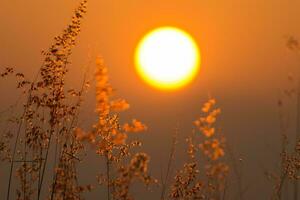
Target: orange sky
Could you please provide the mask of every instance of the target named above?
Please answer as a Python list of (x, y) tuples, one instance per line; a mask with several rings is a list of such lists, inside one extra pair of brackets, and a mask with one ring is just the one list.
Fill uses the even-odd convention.
[[(276, 105), (278, 90), (285, 87), (288, 72), (297, 73), (297, 69), (300, 65), (298, 57), (286, 49), (284, 36), (289, 35), (300, 36), (299, 0), (218, 0), (91, 0), (79, 40), (72, 59), (74, 64), (70, 71), (69, 81), (71, 85), (76, 85), (82, 76), (83, 71), (80, 66), (86, 63), (89, 52), (94, 57), (99, 54), (103, 56), (109, 69), (112, 82), (119, 95), (127, 99), (131, 105), (131, 109), (125, 113), (125, 118), (134, 117), (146, 122), (150, 128), (148, 133), (143, 137), (146, 149), (152, 157), (154, 168), (160, 165), (160, 157), (156, 157), (159, 149), (162, 157), (167, 156), (168, 146), (164, 146), (170, 139), (170, 133), (179, 120), (183, 137), (189, 133), (192, 127), (191, 122), (200, 112), (200, 106), (206, 99), (208, 94), (215, 96), (219, 102), (223, 111), (221, 126), (230, 143), (236, 147), (236, 151), (242, 154), (246, 163), (245, 171), (251, 171), (250, 175), (245, 173), (246, 179), (250, 186), (247, 199), (258, 197), (255, 191), (269, 191), (270, 187), (264, 188), (265, 180), (262, 176), (262, 184), (253, 184), (254, 177), (262, 175), (261, 165), (265, 165), (275, 157), (270, 149), (276, 149), (279, 125)], [(59, 0), (44, 1), (32, 0), (20, 1), (2, 0), (0, 10), (0, 66), (12, 66), (28, 75), (35, 73), (42, 59), (40, 52), (51, 44), (53, 37), (59, 34), (68, 23), (73, 10), (79, 2), (74, 0), (63, 1)], [(141, 37), (151, 29), (167, 25), (176, 26), (187, 31), (196, 39), (201, 51), (202, 63), (200, 74), (193, 83), (179, 91), (167, 93), (153, 89), (140, 80), (134, 71), (133, 60), (134, 49)], [(90, 116), (93, 112), (94, 99), (92, 92), (87, 98), (83, 116)], [(9, 95), (0, 99), (0, 105), (6, 105), (14, 97)], [(9, 92), (4, 85), (0, 81), (0, 89)], [(269, 194), (265, 192), (266, 196), (260, 198), (265, 199)], [(87, 120), (81, 123), (91, 123)]]

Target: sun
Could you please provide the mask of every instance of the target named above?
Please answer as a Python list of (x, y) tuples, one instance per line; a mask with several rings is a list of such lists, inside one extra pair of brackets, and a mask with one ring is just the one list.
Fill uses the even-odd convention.
[(151, 31), (142, 38), (135, 51), (135, 61), (136, 71), (145, 82), (158, 89), (167, 90), (173, 90), (178, 89), (186, 85), (192, 81), (198, 73), (200, 65), (200, 54), (199, 49), (194, 39), (186, 32), (178, 28), (172, 27), (161, 27)]

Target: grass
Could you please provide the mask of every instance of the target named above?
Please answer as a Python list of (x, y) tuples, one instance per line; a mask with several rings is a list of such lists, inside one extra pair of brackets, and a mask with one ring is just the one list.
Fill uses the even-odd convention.
[[(1, 194), (1, 198), (25, 200), (38, 199), (66, 199), (75, 200), (83, 199), (83, 193), (105, 188), (106, 192), (99, 198), (110, 200), (132, 200), (135, 196), (132, 190), (136, 183), (143, 185), (147, 188), (154, 187), (160, 187), (160, 200), (203, 199), (217, 200), (226, 199), (244, 199), (244, 190), (242, 183), (242, 171), (239, 165), (242, 161), (236, 159), (233, 152), (226, 144), (226, 140), (216, 127), (217, 120), (222, 111), (218, 106), (216, 99), (210, 98), (202, 107), (202, 111), (199, 118), (194, 121), (194, 129), (186, 140), (186, 160), (181, 168), (175, 168), (176, 158), (176, 146), (178, 142), (178, 128), (174, 133), (165, 176), (159, 181), (151, 175), (149, 168), (150, 156), (142, 150), (142, 141), (131, 139), (131, 133), (139, 133), (147, 130), (147, 126), (137, 119), (132, 119), (129, 123), (120, 124), (121, 113), (130, 107), (128, 101), (117, 97), (116, 93), (109, 81), (108, 69), (101, 58), (96, 58), (96, 104), (95, 108), (97, 115), (94, 125), (87, 130), (83, 130), (78, 123), (78, 119), (84, 96), (90, 84), (85, 75), (79, 89), (66, 90), (65, 81), (70, 63), (69, 59), (76, 44), (76, 40), (81, 30), (81, 24), (87, 10), (87, 0), (83, 0), (75, 10), (70, 23), (60, 36), (54, 37), (54, 41), (47, 51), (43, 51), (44, 60), (34, 80), (30, 81), (21, 73), (16, 72), (14, 68), (5, 68), (0, 75), (2, 81), (11, 76), (16, 79), (17, 87), (25, 98), (22, 103), (22, 111), (6, 121), (6, 126), (1, 130), (0, 147), (0, 158), (3, 165), (9, 166), (6, 195)], [(284, 113), (283, 102), (281, 98), (279, 102), (282, 135), (281, 166), (279, 175), (271, 176), (274, 183), (274, 194), (270, 195), (272, 199), (283, 199), (283, 189), (289, 180), (294, 186), (293, 200), (298, 198), (298, 177), (300, 166), (300, 143), (296, 142), (295, 146), (292, 151), (288, 150), (286, 129), (287, 124)], [(78, 165), (88, 165), (85, 154), (86, 150), (91, 146), (95, 149), (94, 153), (103, 163), (105, 170), (95, 177), (98, 181), (98, 185), (81, 185), (78, 178)], [(237, 194), (230, 194), (229, 185), (234, 184), (231, 173), (237, 177)], [(294, 51), (299, 51), (298, 42), (293, 38), (289, 38), (288, 47)], [(286, 92), (287, 96), (297, 96), (299, 109), (299, 92), (293, 88)], [(297, 123), (297, 134), (299, 131), (299, 123)], [(16, 188), (14, 195), (11, 187)], [(0, 115), (7, 114), (4, 110)], [(299, 140), (298, 134), (295, 141)], [(298, 108), (298, 118), (300, 112)]]

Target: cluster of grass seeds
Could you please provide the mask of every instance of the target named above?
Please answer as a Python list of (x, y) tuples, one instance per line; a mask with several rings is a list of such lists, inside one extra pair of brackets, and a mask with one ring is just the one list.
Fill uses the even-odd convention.
[[(300, 178), (300, 150), (299, 146), (300, 138), (300, 81), (299, 77), (295, 78), (293, 74), (288, 74), (289, 87), (284, 89), (280, 94), (278, 102), (280, 126), (280, 138), (281, 142), (280, 159), (280, 164), (279, 173), (271, 172), (266, 172), (267, 177), (273, 181), (274, 181), (274, 189), (271, 198), (273, 199), (280, 200), (286, 198), (291, 198), (297, 200), (299, 197), (298, 191), (299, 189), (298, 183)], [(298, 54), (300, 53), (300, 46), (298, 40), (292, 36), (287, 37), (286, 45), (288, 49)], [(294, 137), (290, 135), (289, 130), (292, 127), (290, 114), (296, 114), (296, 124)], [(289, 113), (287, 110), (291, 103), (295, 103), (295, 113)], [(290, 188), (290, 186), (293, 186), (292, 190), (293, 192), (289, 194), (286, 190)]]
[(107, 187), (107, 199), (122, 199), (126, 200), (133, 199), (129, 193), (129, 188), (133, 180), (138, 178), (147, 185), (156, 181), (147, 173), (149, 158), (148, 154), (143, 153), (139, 153), (132, 155), (131, 150), (132, 148), (141, 146), (141, 142), (137, 140), (127, 142), (128, 134), (140, 132), (147, 129), (146, 125), (135, 119), (133, 119), (131, 123), (120, 124), (120, 120), (119, 113), (129, 108), (129, 105), (126, 100), (118, 98), (113, 100), (114, 90), (110, 84), (107, 72), (107, 68), (103, 63), (102, 59), (98, 58), (96, 62), (97, 67), (96, 76), (96, 111), (98, 115), (97, 123), (93, 126), (91, 131), (85, 132), (78, 128), (75, 134), (76, 138), (81, 141), (87, 141), (96, 147), (96, 153), (106, 161), (106, 172), (99, 175), (98, 178), (99, 184)]
[[(197, 130), (193, 132), (192, 136), (187, 138), (188, 148), (187, 152), (189, 160), (184, 164), (183, 169), (179, 170), (174, 177), (174, 181), (171, 187), (169, 195), (170, 199), (225, 199), (226, 179), (229, 169), (228, 165), (221, 160), (225, 154), (224, 150), (225, 146), (225, 140), (217, 134), (214, 126), (217, 117), (221, 111), (220, 109), (215, 107), (216, 102), (215, 99), (211, 99), (202, 106), (203, 117), (202, 116), (194, 122)], [(203, 164), (200, 164), (196, 157), (197, 153), (200, 153), (205, 158)], [(200, 173), (205, 171), (204, 175)]]
[[(1, 157), (5, 158), (10, 164), (10, 168), (6, 200), (11, 199), (11, 186), (14, 182), (13, 177), (16, 176), (19, 184), (16, 190), (16, 199), (40, 199), (43, 190), (50, 188), (49, 199), (80, 199), (76, 176), (76, 164), (78, 161), (77, 153), (83, 149), (82, 145), (76, 141), (72, 133), (76, 123), (78, 115), (78, 109), (81, 104), (83, 91), (86, 90), (86, 81), (84, 80), (82, 88), (76, 93), (75, 90), (67, 91), (65, 87), (65, 79), (70, 63), (69, 58), (75, 45), (76, 38), (80, 32), (81, 22), (86, 11), (87, 0), (83, 0), (75, 11), (71, 22), (61, 35), (54, 38), (54, 43), (48, 50), (43, 52), (45, 59), (39, 70), (39, 72), (33, 81), (26, 81), (22, 73), (15, 73), (13, 69), (7, 68), (1, 75), (2, 78), (10, 75), (15, 75), (18, 79), (17, 87), (22, 88), (27, 97), (22, 107), (22, 114), (12, 121), (16, 126), (11, 130), (7, 130), (2, 134), (1, 147)], [(52, 180), (46, 180), (51, 185), (45, 184), (46, 170), (50, 165), (48, 161), (50, 156), (50, 149), (54, 149), (54, 164), (50, 163), (53, 169), (52, 176)], [(9, 143), (8, 139), (14, 139), (11, 152), (7, 146)]]

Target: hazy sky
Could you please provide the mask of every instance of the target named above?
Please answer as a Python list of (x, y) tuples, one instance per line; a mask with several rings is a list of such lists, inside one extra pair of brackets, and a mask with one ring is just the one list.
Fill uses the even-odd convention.
[[(94, 58), (97, 54), (102, 55), (109, 69), (111, 80), (119, 95), (127, 99), (131, 105), (131, 109), (124, 114), (124, 119), (137, 118), (149, 125), (149, 131), (141, 137), (144, 141), (144, 151), (148, 152), (152, 159), (152, 170), (155, 176), (160, 177), (160, 167), (167, 165), (161, 161), (167, 158), (172, 131), (178, 122), (181, 136), (186, 137), (193, 129), (192, 122), (200, 113), (201, 104), (211, 95), (216, 97), (223, 112), (219, 125), (236, 154), (243, 158), (244, 166), (245, 185), (249, 184), (249, 189), (246, 194), (247, 199), (265, 199), (270, 196), (271, 185), (263, 175), (263, 168), (274, 169), (279, 149), (279, 133), (277, 101), (279, 89), (286, 87), (288, 73), (299, 74), (299, 57), (285, 48), (285, 35), (291, 35), (300, 38), (300, 0), (294, 0), (160, 0), (89, 0), (88, 11), (72, 60), (73, 64), (68, 77), (70, 85), (77, 85), (83, 74), (82, 66), (87, 62), (89, 53)], [(51, 0), (46, 1), (32, 0), (1, 0), (0, 13), (0, 67), (12, 66), (30, 76), (37, 71), (42, 59), (40, 52), (51, 44), (52, 38), (60, 33), (70, 20), (72, 13), (78, 2), (74, 0)], [(179, 91), (171, 92), (164, 92), (153, 89), (140, 80), (134, 70), (133, 57), (134, 49), (141, 37), (151, 29), (166, 25), (176, 26), (189, 32), (196, 40), (199, 45), (202, 59), (201, 70), (195, 81)], [(87, 97), (83, 113), (85, 120), (81, 122), (84, 127), (96, 120), (88, 117), (93, 113), (94, 100), (93, 91)], [(0, 97), (0, 107), (8, 104), (14, 96), (9, 95)], [(10, 90), (0, 82), (0, 90), (13, 94)], [(177, 159), (183, 160), (181, 153)], [(92, 170), (96, 171), (96, 167), (92, 165)], [(97, 162), (90, 158), (90, 163)], [(178, 144), (181, 149), (183, 144)]]

